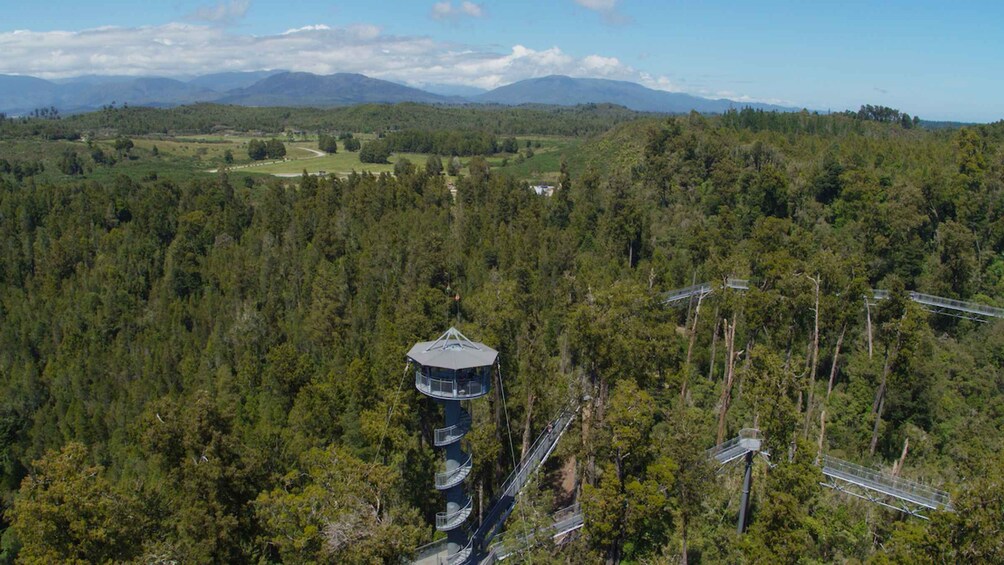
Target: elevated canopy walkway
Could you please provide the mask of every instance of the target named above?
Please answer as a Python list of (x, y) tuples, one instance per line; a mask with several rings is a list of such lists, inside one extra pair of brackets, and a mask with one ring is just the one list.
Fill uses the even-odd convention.
[[(948, 493), (923, 484), (827, 455), (823, 455), (819, 463), (825, 480), (820, 485), (917, 517), (926, 519), (923, 513), (930, 510), (954, 511)], [(740, 431), (740, 435), (707, 450), (707, 456), (718, 464), (720, 470), (730, 463), (751, 454), (766, 454), (763, 450), (763, 439), (759, 430), (747, 428)]]
[(762, 438), (759, 430), (754, 428), (746, 428), (742, 430), (738, 436), (713, 447), (706, 451), (708, 457), (715, 460), (721, 468), (733, 461), (743, 457), (750, 452), (757, 453), (761, 451), (762, 443)]
[(542, 536), (551, 538), (556, 541), (562, 539), (569, 534), (583, 527), (584, 521), (580, 505), (577, 503), (556, 512), (553, 516), (554, 523), (519, 539), (503, 541), (492, 545), (485, 560), (482, 561), (482, 565), (506, 559), (522, 549), (534, 546)]
[[(513, 510), (521, 491), (554, 450), (578, 411), (578, 403), (570, 403), (550, 422), (503, 484), (495, 501), (485, 515), (481, 524), (470, 536), (471, 540), (467, 547), (451, 557), (447, 556), (446, 539), (440, 540), (419, 548), (412, 563), (424, 565), (458, 565), (478, 562)], [(582, 516), (575, 506), (577, 512), (557, 518), (553, 528), (556, 538), (582, 527)], [(437, 517), (437, 526), (454, 524), (450, 516)], [(440, 477), (437, 473), (437, 486)]]
[(515, 506), (518, 495), (533, 475), (550, 455), (574, 418), (578, 410), (578, 403), (565, 407), (555, 419), (550, 422), (544, 432), (538, 437), (525, 456), (503, 485), (495, 502), (485, 515), (481, 525), (473, 535), (472, 542), (478, 547), (485, 549), (498, 533)]
[[(984, 322), (991, 318), (1004, 318), (1004, 309), (973, 302), (963, 301), (910, 291), (908, 295), (910, 300), (919, 304), (926, 310), (933, 313), (952, 316), (966, 319)], [(872, 289), (872, 301), (888, 299), (890, 293), (886, 290)]]
[(823, 475), (828, 479), (820, 485), (914, 516), (927, 519), (922, 513), (928, 510), (936, 510), (953, 511), (948, 493), (919, 483), (898, 477), (830, 456), (824, 455), (821, 462)]
[[(715, 289), (711, 282), (706, 282), (679, 289), (669, 291), (663, 299), (663, 304), (670, 304), (689, 299), (693, 297), (700, 297), (709, 294)], [(749, 290), (748, 280), (742, 279), (730, 278), (725, 281), (725, 287), (736, 290)]]
[[(910, 300), (921, 305), (924, 309), (932, 313), (952, 316), (977, 321), (985, 322), (992, 318), (1004, 319), (1004, 309), (973, 302), (964, 301), (911, 291), (907, 293)], [(663, 303), (671, 305), (679, 303), (691, 298), (704, 296), (713, 292), (715, 287), (709, 282), (668, 291), (663, 299)], [(723, 286), (728, 289), (745, 291), (749, 289), (749, 281), (745, 279), (728, 278)], [(872, 289), (869, 298), (872, 303), (889, 298), (889, 290)]]

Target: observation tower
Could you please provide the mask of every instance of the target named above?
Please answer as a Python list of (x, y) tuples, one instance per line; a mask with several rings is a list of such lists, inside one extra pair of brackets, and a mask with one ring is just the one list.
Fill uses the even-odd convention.
[(452, 327), (434, 341), (416, 343), (406, 355), (409, 362), (415, 365), (415, 385), (418, 391), (437, 400), (444, 406), (445, 426), (434, 430), (434, 445), (445, 449), (445, 467), (435, 475), (435, 487), (446, 496), (446, 511), (437, 513), (436, 529), (447, 533), (448, 546), (447, 553), (449, 563), (461, 563), (470, 556), (472, 545), (464, 525), (473, 510), (473, 499), (465, 492), (464, 481), (472, 470), (472, 458), (462, 450), (460, 442), (471, 429), (471, 414), (461, 406), (461, 401), (479, 398), (489, 393), (498, 352), (482, 343), (474, 342)]

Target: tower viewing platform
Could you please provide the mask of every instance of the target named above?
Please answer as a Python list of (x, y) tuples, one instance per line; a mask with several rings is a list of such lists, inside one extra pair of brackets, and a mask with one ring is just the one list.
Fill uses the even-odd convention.
[(498, 356), (497, 351), (481, 343), (470, 340), (455, 328), (451, 328), (434, 341), (416, 343), (406, 355), (408, 362), (414, 366), (416, 390), (436, 400), (444, 406), (445, 426), (434, 429), (434, 446), (443, 448), (445, 455), (443, 469), (435, 474), (435, 488), (445, 494), (446, 510), (436, 515), (436, 529), (447, 533), (447, 555), (449, 564), (464, 562), (470, 555), (470, 539), (464, 526), (473, 509), (473, 499), (465, 492), (464, 483), (473, 468), (473, 457), (463, 451), (461, 441), (473, 426), (470, 412), (461, 406), (461, 401), (474, 400), (489, 393)]
[(417, 343), (408, 351), (407, 358), (416, 365), (415, 382), (417, 389), (425, 395), (442, 400), (467, 400), (483, 396), (490, 391), (492, 372), (498, 355), (497, 351), (483, 344), (471, 341), (457, 330), (452, 327), (435, 341)]

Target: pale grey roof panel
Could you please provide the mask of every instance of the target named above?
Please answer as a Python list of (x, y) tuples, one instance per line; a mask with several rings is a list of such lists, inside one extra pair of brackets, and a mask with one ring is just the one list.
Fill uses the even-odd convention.
[(437, 367), (452, 370), (489, 366), (494, 364), (498, 355), (497, 351), (481, 343), (472, 341), (452, 327), (435, 341), (416, 343), (407, 354), (408, 358), (423, 366)]

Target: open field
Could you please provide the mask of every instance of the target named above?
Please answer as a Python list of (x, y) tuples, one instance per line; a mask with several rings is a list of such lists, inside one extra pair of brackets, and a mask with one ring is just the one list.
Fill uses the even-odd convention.
[[(134, 146), (127, 154), (119, 154), (114, 147), (116, 140), (107, 138), (84, 141), (42, 143), (37, 141), (14, 141), (0, 142), (0, 157), (24, 161), (37, 160), (44, 162), (45, 171), (38, 175), (39, 180), (64, 177), (58, 165), (61, 156), (66, 149), (76, 152), (84, 167), (84, 178), (99, 180), (124, 175), (139, 179), (169, 178), (180, 179), (215, 173), (225, 167), (235, 174), (297, 176), (305, 170), (310, 174), (325, 173), (336, 175), (346, 175), (352, 172), (391, 173), (399, 159), (406, 158), (418, 167), (424, 167), (429, 154), (413, 153), (395, 153), (386, 164), (361, 163), (358, 152), (346, 152), (341, 145), (337, 154), (323, 154), (317, 148), (317, 142), (312, 140), (284, 141), (288, 153), (283, 160), (252, 161), (247, 155), (247, 146), (252, 137), (240, 136), (205, 135), (201, 136), (171, 137), (156, 136), (131, 138)], [(570, 158), (582, 143), (580, 139), (557, 137), (519, 137), (519, 153), (494, 155), (486, 158), (492, 167), (518, 178), (533, 182), (555, 182), (558, 178), (561, 160)], [(94, 161), (92, 154), (98, 148), (109, 158), (110, 164), (101, 164)], [(364, 134), (356, 136), (364, 142), (370, 141), (376, 136)], [(466, 169), (471, 157), (460, 157), (461, 166)], [(228, 166), (224, 158), (229, 150), (234, 161)], [(526, 158), (528, 141), (534, 156)], [(450, 157), (442, 156), (444, 169)]]

